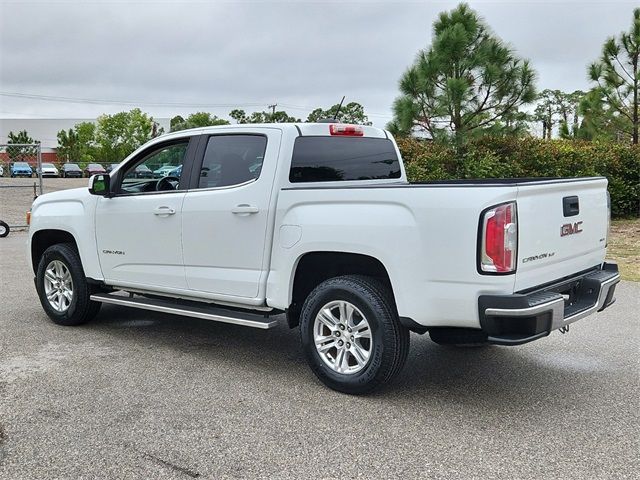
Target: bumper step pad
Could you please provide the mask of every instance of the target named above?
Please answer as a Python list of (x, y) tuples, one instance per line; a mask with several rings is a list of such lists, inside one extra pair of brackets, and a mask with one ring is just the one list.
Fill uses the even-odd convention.
[(480, 322), (482, 329), (487, 335), (490, 343), (506, 345), (519, 345), (546, 336), (552, 331), (563, 328), (576, 321), (609, 306), (615, 301), (614, 294), (616, 284), (621, 280), (616, 264), (604, 264), (602, 268), (545, 287), (537, 291), (510, 295), (484, 295), (479, 297)]

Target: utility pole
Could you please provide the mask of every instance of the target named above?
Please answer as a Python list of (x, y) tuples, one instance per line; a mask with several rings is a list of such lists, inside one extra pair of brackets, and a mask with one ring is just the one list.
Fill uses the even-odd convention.
[(267, 105), (269, 106), (267, 107), (272, 109), (271, 121), (275, 123), (274, 121), (276, 108), (277, 107), (277, 103), (275, 103), (271, 105)]

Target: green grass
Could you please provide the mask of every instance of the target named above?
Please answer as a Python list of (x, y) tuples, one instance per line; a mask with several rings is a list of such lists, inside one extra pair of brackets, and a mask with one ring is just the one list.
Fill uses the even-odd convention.
[(608, 245), (607, 258), (618, 263), (623, 280), (636, 281), (640, 281), (640, 219), (628, 219), (624, 220), (613, 220)]

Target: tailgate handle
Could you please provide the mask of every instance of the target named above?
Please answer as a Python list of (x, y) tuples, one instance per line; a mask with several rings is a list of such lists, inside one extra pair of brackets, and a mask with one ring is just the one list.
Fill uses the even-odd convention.
[(569, 217), (574, 216), (579, 214), (579, 200), (578, 196), (569, 196), (563, 198), (563, 211), (564, 217)]

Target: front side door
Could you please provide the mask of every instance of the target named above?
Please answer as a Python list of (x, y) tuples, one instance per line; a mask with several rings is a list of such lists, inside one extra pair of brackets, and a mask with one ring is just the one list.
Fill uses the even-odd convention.
[(257, 298), (261, 275), (264, 271), (265, 239), (267, 231), (269, 207), (281, 137), (281, 132), (276, 129), (264, 129), (264, 133), (211, 135), (201, 141), (201, 154), (195, 162), (192, 177), (192, 188), (186, 195), (183, 208), (183, 237), (185, 269), (188, 287), (192, 290), (223, 296), (250, 298)]
[[(104, 277), (108, 283), (121, 286), (160, 287), (179, 289), (187, 289), (182, 254), (182, 210), (187, 180), (181, 177), (181, 172), (186, 169), (195, 152), (197, 137), (193, 139), (183, 138), (157, 144), (142, 152), (112, 175), (112, 189), (114, 196), (110, 198), (100, 198), (96, 210), (96, 232), (98, 253)], [(135, 171), (142, 164), (154, 173), (154, 178), (139, 178)]]

